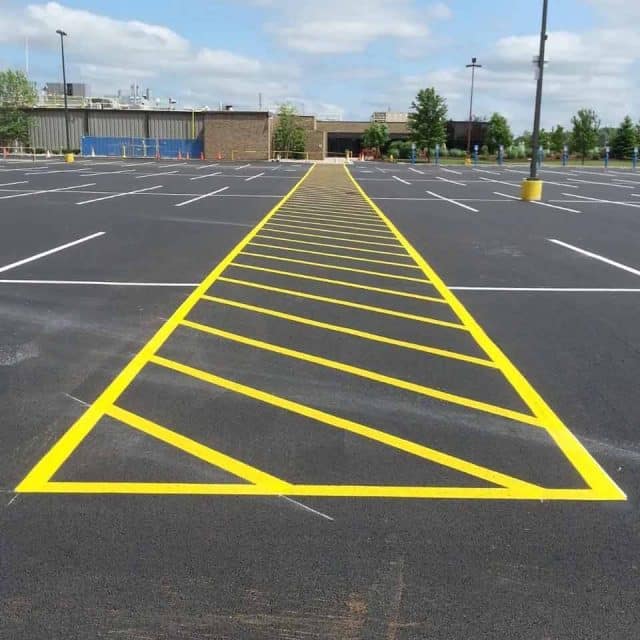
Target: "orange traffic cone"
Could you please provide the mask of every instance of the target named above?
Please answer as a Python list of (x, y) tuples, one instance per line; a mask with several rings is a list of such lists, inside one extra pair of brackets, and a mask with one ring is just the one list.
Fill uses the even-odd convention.
[(178, 160), (182, 160), (182, 154), (180, 150), (178, 153)]
[(186, 160), (190, 160), (190, 152), (187, 152), (186, 155)]
[(205, 160), (204, 152), (201, 152), (200, 155), (200, 160)]

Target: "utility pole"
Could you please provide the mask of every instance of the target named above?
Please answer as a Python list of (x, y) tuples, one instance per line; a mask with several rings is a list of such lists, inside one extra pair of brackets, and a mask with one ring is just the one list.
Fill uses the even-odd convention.
[(475, 68), (480, 68), (483, 66), (481, 64), (477, 64), (477, 58), (473, 56), (471, 64), (467, 64), (465, 68), (472, 68), (472, 74), (471, 85), (470, 102), (469, 117), (467, 137), (467, 156), (469, 156), (471, 151), (471, 137), (472, 129), (473, 107), (473, 100), (475, 77)]
[(65, 117), (66, 143), (66, 153), (69, 154), (71, 153), (69, 121), (68, 100), (67, 95), (66, 70), (65, 66), (64, 37), (68, 35), (67, 33), (60, 29), (55, 32), (60, 35), (61, 43), (62, 66), (63, 78), (64, 107)]

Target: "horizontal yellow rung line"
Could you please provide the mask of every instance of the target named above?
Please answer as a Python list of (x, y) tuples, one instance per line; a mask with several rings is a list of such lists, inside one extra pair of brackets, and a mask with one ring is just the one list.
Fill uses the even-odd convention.
[(316, 204), (308, 202), (296, 202), (280, 210), (283, 214), (292, 212), (299, 214), (308, 212), (317, 215), (329, 215), (338, 217), (342, 216), (378, 224), (384, 226), (374, 212), (369, 209), (355, 209), (351, 207), (345, 207), (344, 203), (326, 204)]
[(270, 316), (293, 322), (348, 335), (381, 343), (426, 353), (433, 355), (477, 365), (494, 368), (495, 364), (489, 360), (447, 350), (401, 340), (348, 327), (322, 322), (305, 317), (286, 313), (263, 307), (248, 304), (214, 296), (204, 295), (203, 299), (216, 303)]
[(329, 209), (318, 207), (310, 207), (306, 205), (294, 206), (288, 208), (279, 210), (278, 215), (314, 216), (312, 217), (334, 219), (339, 221), (343, 219), (357, 221), (358, 224), (369, 226), (381, 227), (387, 229), (386, 225), (378, 220), (373, 213), (366, 215), (343, 213), (338, 213), (333, 209)]
[(359, 221), (354, 221), (353, 218), (311, 214), (305, 210), (298, 213), (289, 213), (279, 212), (273, 219), (300, 222), (308, 221), (306, 222), (316, 223), (316, 221), (322, 221), (335, 223), (336, 227), (339, 223), (342, 227), (352, 228), (362, 230), (388, 230), (382, 223), (375, 224), (363, 223)]
[[(337, 239), (343, 241), (379, 246), (385, 246), (389, 247), (402, 248), (400, 244), (396, 243), (389, 243), (369, 241), (362, 240), (358, 238), (356, 239), (345, 238), (328, 235), (313, 234), (301, 232), (297, 232), (281, 229), (271, 229), (270, 227), (269, 232), (274, 233), (307, 237), (330, 239)], [(406, 256), (406, 253), (401, 254)]]
[(105, 410), (105, 414), (116, 420), (121, 422), (132, 428), (142, 432), (190, 455), (254, 484), (267, 485), (284, 490), (288, 487), (289, 483), (255, 468), (227, 455), (206, 446), (185, 436), (115, 405), (112, 405)]
[(303, 260), (270, 255), (246, 251), (242, 251), (240, 255), (244, 255), (266, 259), (304, 265), (331, 270), (336, 270), (369, 275), (390, 279), (407, 281), (430, 285), (430, 281), (425, 277), (417, 278), (355, 268)]
[[(386, 255), (402, 257), (408, 257), (408, 254), (401, 252), (392, 252), (339, 244), (331, 244), (318, 242), (306, 241), (287, 237), (267, 235), (272, 232), (276, 233), (280, 230), (272, 229), (266, 229), (267, 233), (261, 232), (255, 236), (258, 240), (265, 239), (291, 243), (308, 245), (316, 247), (324, 247), (338, 249), (344, 249), (352, 251), (371, 253), (381, 255)], [(349, 238), (335, 238), (336, 240), (351, 241)], [(358, 239), (351, 242), (360, 242)]]
[(468, 331), (464, 325), (425, 316), (416, 315), (376, 306), (367, 305), (345, 300), (311, 294), (306, 292), (275, 287), (258, 283), (220, 276), (218, 280), (224, 282), (283, 294), (357, 309), (410, 320), (444, 327), (464, 331)]
[(233, 262), (229, 266), (242, 268), (296, 278), (309, 280), (338, 285), (347, 287), (372, 291), (385, 294), (422, 300), (428, 302), (448, 304), (443, 298), (438, 298), (414, 293), (399, 291), (366, 285), (345, 281), (330, 279), (282, 270), (272, 269), (237, 262)]
[[(230, 340), (235, 342), (339, 371), (446, 402), (495, 415), (533, 426), (544, 428), (539, 419), (532, 415), (520, 412), (436, 389), (344, 363), (257, 340), (184, 319), (181, 324), (196, 330)], [(150, 361), (155, 361), (157, 357), (153, 357)]]
[(232, 381), (202, 370), (155, 355), (150, 361), (155, 364), (208, 383), (311, 419), (374, 441), (415, 456), (498, 485), (525, 490), (542, 489), (537, 486), (451, 455), (362, 424), (271, 394), (267, 392)]
[(251, 241), (250, 246), (257, 246), (282, 250), (286, 251), (331, 257), (362, 262), (366, 262), (378, 264), (382, 264), (410, 269), (421, 269), (416, 265), (397, 262), (386, 261), (367, 258), (362, 258), (340, 254), (327, 253), (289, 247)]
[[(384, 235), (377, 233), (368, 232), (366, 233), (339, 231), (339, 229), (345, 229), (346, 225), (316, 223), (307, 221), (305, 224), (293, 224), (286, 222), (273, 222), (269, 221), (269, 226), (275, 226), (289, 228), (307, 229), (307, 230), (331, 232), (342, 235), (349, 235), (374, 238), (381, 238), (394, 239), (391, 233), (386, 231)], [(314, 226), (307, 226), (310, 224)]]

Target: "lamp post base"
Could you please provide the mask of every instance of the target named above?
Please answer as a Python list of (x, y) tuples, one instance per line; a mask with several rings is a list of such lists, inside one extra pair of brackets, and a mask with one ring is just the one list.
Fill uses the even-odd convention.
[(528, 179), (523, 181), (521, 188), (521, 199), (525, 201), (539, 201), (542, 199), (543, 185), (543, 180), (534, 180)]
[(72, 163), (75, 161), (75, 157), (74, 153), (65, 153), (64, 155), (64, 159), (66, 163)]

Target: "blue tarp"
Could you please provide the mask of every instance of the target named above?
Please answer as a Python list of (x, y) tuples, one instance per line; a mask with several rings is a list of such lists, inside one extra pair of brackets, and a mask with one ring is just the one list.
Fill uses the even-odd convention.
[(199, 158), (203, 150), (202, 141), (197, 139), (170, 139), (105, 137), (83, 136), (82, 141), (82, 155), (87, 156), (94, 155), (98, 156), (155, 157), (159, 155), (162, 158), (177, 158), (180, 153), (184, 158), (188, 153), (191, 158)]

